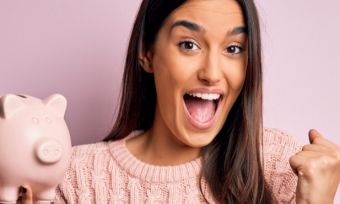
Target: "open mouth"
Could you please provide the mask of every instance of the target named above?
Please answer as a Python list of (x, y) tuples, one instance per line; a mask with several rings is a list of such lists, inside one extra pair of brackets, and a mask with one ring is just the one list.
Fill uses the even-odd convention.
[(183, 97), (187, 115), (188, 115), (189, 119), (193, 124), (195, 126), (199, 128), (205, 128), (210, 127), (218, 109), (221, 99), (222, 101), (222, 96), (221, 94), (213, 93), (188, 93), (183, 96)]

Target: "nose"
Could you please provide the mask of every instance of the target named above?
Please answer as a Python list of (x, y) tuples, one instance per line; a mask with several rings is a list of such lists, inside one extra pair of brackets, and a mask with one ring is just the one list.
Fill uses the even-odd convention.
[(201, 66), (201, 67), (198, 72), (198, 79), (203, 83), (207, 85), (214, 85), (218, 83), (221, 80), (222, 76), (222, 71), (221, 66), (219, 61), (219, 57), (217, 53), (215, 53), (211, 52), (205, 56), (204, 61)]
[(56, 163), (61, 159), (63, 152), (63, 148), (61, 144), (59, 144), (59, 142), (51, 140), (47, 140), (46, 138), (46, 141), (44, 141), (36, 147), (36, 155), (39, 160), (44, 164), (51, 164)]

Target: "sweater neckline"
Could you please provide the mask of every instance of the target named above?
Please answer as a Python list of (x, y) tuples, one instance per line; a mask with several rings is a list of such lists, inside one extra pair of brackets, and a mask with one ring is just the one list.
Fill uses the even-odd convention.
[(191, 178), (198, 177), (200, 173), (201, 169), (201, 157), (191, 161), (182, 164), (165, 166), (161, 165), (155, 165), (144, 162), (140, 160), (132, 154), (129, 150), (126, 145), (126, 140), (132, 137), (138, 136), (143, 131), (133, 131), (126, 137), (120, 140), (108, 143), (111, 154), (121, 168), (132, 176), (136, 178), (150, 182), (173, 182), (181, 180), (185, 180)]

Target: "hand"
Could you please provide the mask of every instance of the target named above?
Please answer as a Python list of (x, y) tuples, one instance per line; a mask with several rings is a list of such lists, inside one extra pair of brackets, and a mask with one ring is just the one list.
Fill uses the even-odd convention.
[(33, 204), (33, 196), (31, 188), (28, 186), (24, 186), (20, 188), (19, 198), (17, 202), (19, 204)]
[(309, 136), (310, 144), (304, 146), (301, 151), (290, 158), (290, 164), (293, 170), (298, 176), (298, 182), (296, 192), (296, 204), (332, 204), (340, 181), (340, 147), (323, 137), (320, 133), (315, 130), (309, 130)]

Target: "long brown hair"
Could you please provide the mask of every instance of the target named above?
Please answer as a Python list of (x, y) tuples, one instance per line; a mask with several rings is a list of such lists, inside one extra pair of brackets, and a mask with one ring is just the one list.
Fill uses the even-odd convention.
[[(261, 151), (262, 145), (262, 74), (260, 29), (257, 11), (253, 0), (236, 0), (242, 9), (248, 33), (248, 66), (243, 89), (232, 108), (223, 127), (213, 141), (202, 150), (202, 176), (206, 180), (215, 199), (220, 203), (272, 203), (273, 199), (264, 179), (264, 174)], [(153, 75), (145, 72), (142, 68), (139, 61), (140, 52), (144, 52), (152, 48), (159, 30), (167, 17), (173, 11), (185, 2), (185, 0), (143, 0), (136, 18), (132, 31), (125, 63), (120, 104), (117, 120), (111, 132), (103, 141), (117, 140), (125, 137), (132, 131), (140, 129), (147, 130), (151, 127), (154, 119), (156, 102), (156, 92)]]

